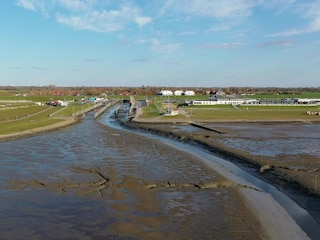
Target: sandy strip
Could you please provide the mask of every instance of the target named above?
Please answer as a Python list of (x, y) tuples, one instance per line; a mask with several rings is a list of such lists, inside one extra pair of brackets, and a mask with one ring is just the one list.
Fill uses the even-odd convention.
[[(268, 193), (262, 191), (258, 191), (247, 188), (240, 188), (239, 191), (243, 197), (245, 203), (250, 211), (257, 217), (261, 224), (264, 228), (266, 233), (270, 239), (281, 240), (297, 240), (310, 239), (303, 230), (298, 225), (281, 205), (273, 199), (273, 197)], [(250, 186), (253, 188), (258, 188), (253, 185), (229, 171), (224, 167), (216, 163), (209, 162), (207, 159), (201, 159), (210, 167), (214, 167), (214, 170), (229, 180), (242, 185)]]
[(263, 192), (259, 192), (248, 189), (240, 189), (240, 192), (245, 200), (245, 203), (247, 206), (257, 218), (261, 224), (264, 228), (266, 233), (271, 239), (280, 240), (297, 240), (310, 239), (302, 230), (286, 211), (282, 206), (273, 199), (270, 194)]

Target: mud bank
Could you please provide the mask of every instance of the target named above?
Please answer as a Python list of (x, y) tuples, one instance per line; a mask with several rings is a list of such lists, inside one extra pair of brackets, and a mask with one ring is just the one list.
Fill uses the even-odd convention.
[[(282, 181), (290, 183), (300, 187), (302, 191), (305, 191), (309, 194), (314, 194), (320, 196), (320, 176), (319, 165), (314, 157), (307, 155), (302, 156), (303, 161), (285, 161), (287, 156), (278, 157), (262, 156), (253, 155), (246, 151), (230, 147), (217, 141), (220, 138), (225, 137), (223, 134), (223, 130), (208, 131), (204, 131), (200, 133), (176, 130), (176, 125), (189, 125), (190, 123), (159, 123), (154, 122), (152, 123), (131, 121), (125, 125), (131, 128), (138, 129), (154, 133), (192, 144), (198, 144), (218, 156), (232, 161), (241, 165), (245, 164), (249, 164), (251, 168), (255, 168), (258, 176), (263, 179), (267, 179), (272, 182)], [(227, 128), (228, 124), (227, 122), (224, 128)]]

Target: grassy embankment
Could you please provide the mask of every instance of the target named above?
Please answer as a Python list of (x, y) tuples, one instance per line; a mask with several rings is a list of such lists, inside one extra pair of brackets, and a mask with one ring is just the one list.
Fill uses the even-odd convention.
[(73, 113), (81, 110), (89, 106), (86, 105), (76, 104), (69, 105), (68, 107), (54, 107), (45, 105), (41, 106), (34, 104), (37, 102), (47, 102), (50, 97), (33, 97), (1, 96), (0, 101), (0, 135), (3, 135), (21, 132), (27, 130), (33, 129), (50, 125), (69, 119)]

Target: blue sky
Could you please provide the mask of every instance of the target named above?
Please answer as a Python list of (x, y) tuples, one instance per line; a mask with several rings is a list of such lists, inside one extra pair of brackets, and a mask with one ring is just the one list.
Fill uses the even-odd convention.
[(318, 87), (320, 80), (320, 0), (161, 0), (6, 0), (0, 2), (0, 86), (46, 86), (52, 84), (59, 86), (129, 86), (136, 87), (143, 86), (212, 87), (246, 86), (255, 87)]

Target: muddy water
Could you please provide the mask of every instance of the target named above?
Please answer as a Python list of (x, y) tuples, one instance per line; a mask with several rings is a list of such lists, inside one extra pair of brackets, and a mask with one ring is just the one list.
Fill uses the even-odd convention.
[(262, 155), (274, 157), (287, 154), (292, 155), (301, 155), (306, 154), (317, 158), (319, 164), (320, 162), (320, 124), (290, 124), (282, 123), (284, 124), (246, 125), (231, 125), (227, 128), (231, 130), (234, 137), (231, 141), (225, 141), (224, 144), (232, 144), (234, 147), (246, 150), (255, 155)]
[(126, 131), (106, 126), (102, 120), (95, 121), (90, 113), (81, 124), (62, 130), (29, 138), (0, 143), (0, 239), (260, 239), (266, 236), (260, 225), (241, 200), (236, 187), (231, 183), (187, 153), (152, 139)]
[[(320, 162), (320, 124), (300, 124), (284, 123), (272, 124), (238, 123), (222, 124), (216, 123), (214, 124), (208, 123), (203, 125), (212, 129), (214, 129), (225, 133), (215, 140), (230, 147), (247, 151), (253, 155), (276, 157), (284, 155), (289, 155), (293, 156), (305, 154), (314, 157)], [(189, 132), (191, 134), (202, 134), (207, 131), (188, 125), (183, 126), (177, 126), (177, 131)]]

